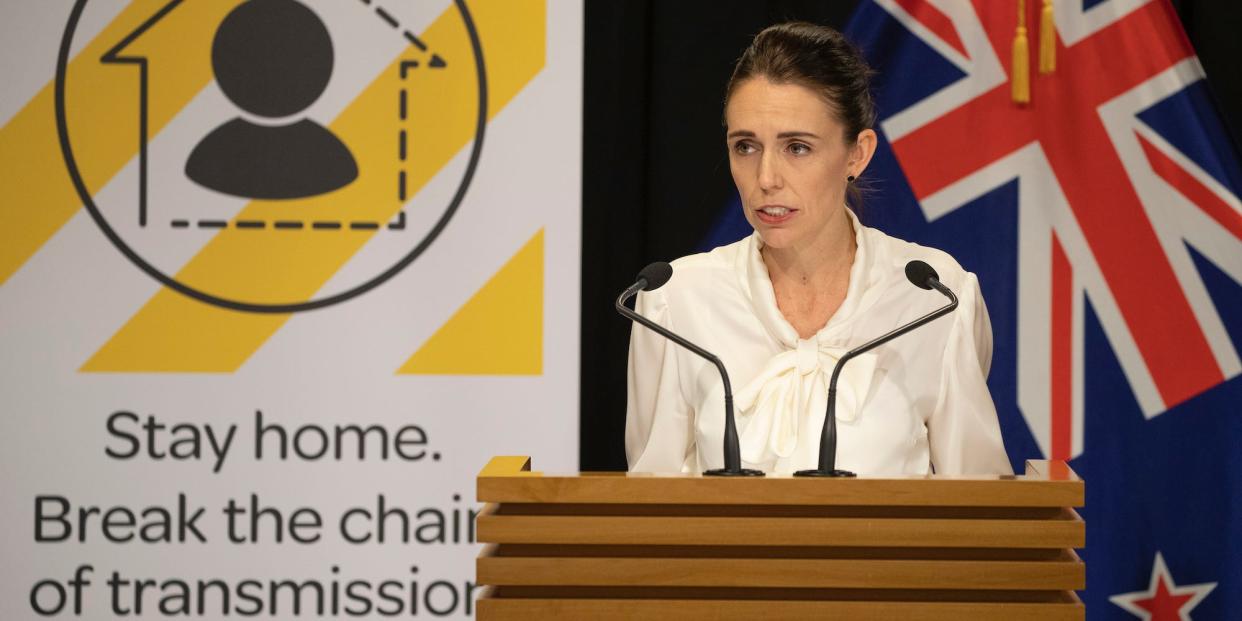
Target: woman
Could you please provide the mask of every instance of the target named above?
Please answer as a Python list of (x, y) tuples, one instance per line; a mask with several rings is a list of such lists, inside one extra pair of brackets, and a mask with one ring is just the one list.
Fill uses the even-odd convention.
[[(945, 473), (1011, 473), (986, 381), (991, 355), (990, 325), (977, 280), (943, 252), (899, 240), (860, 224), (846, 203), (876, 149), (874, 105), (869, 92), (869, 69), (855, 48), (835, 30), (806, 23), (786, 23), (763, 30), (739, 60), (727, 88), (724, 114), (731, 172), (753, 235), (739, 242), (675, 261), (673, 278), (661, 289), (639, 295), (637, 311), (720, 355), (733, 381), (743, 466), (781, 473), (816, 467), (829, 375), (836, 361), (845, 352), (943, 304), (943, 296), (910, 285), (904, 274), (904, 265), (915, 258), (930, 263), (962, 302), (954, 313), (848, 362), (838, 383), (838, 467), (865, 475)], [(722, 467), (723, 387), (714, 366), (637, 325), (631, 334), (626, 449), (631, 471), (696, 472)]]

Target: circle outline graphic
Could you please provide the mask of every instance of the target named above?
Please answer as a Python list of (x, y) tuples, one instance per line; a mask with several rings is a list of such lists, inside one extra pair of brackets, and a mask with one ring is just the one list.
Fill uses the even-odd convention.
[(285, 314), (322, 308), (346, 301), (377, 287), (393, 277), (415, 260), (429, 247), (446, 227), (462, 202), (475, 173), (480, 157), (487, 123), (487, 81), (481, 42), (465, 0), (453, 0), (469, 36), (475, 61), (478, 89), (478, 110), (474, 140), (466, 169), (448, 207), (424, 237), (408, 254), (379, 274), (353, 288), (321, 298), (289, 303), (253, 303), (217, 296), (181, 282), (161, 271), (146, 261), (121, 238), (102, 215), (80, 173), (69, 138), (65, 100), (67, 70), (74, 33), (88, 0), (75, 0), (58, 52), (54, 90), (56, 125), (63, 158), (74, 187), (93, 220), (113, 245), (138, 268), (165, 286), (193, 299), (230, 310), (270, 314)]

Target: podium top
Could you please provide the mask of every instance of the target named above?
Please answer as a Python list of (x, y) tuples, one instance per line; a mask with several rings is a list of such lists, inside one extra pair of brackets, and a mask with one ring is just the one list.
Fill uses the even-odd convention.
[(494, 456), (479, 474), (477, 493), (479, 502), (510, 503), (738, 505), (901, 506), (980, 507), (1078, 507), (1084, 504), (1084, 483), (1063, 461), (1027, 460), (1024, 475), (960, 476), (940, 475), (819, 479), (773, 474), (763, 477), (707, 477), (695, 474), (658, 474), (623, 472), (588, 472), (565, 474), (549, 474), (531, 470), (531, 458), (524, 456)]

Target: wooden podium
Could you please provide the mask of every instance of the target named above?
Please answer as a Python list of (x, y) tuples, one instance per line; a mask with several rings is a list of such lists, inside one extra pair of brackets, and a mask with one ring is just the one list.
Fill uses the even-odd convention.
[(477, 495), (487, 505), (477, 519), (477, 540), (488, 544), (477, 560), (477, 584), (487, 585), (478, 602), (479, 619), (836, 619), (1035, 620), (1084, 619), (1084, 608), (1073, 590), (1085, 588), (1085, 566), (1073, 550), (1085, 544), (1085, 524), (1073, 508), (1084, 504), (1084, 483), (1061, 461), (1030, 461), (1020, 476), (805, 479), (773, 474), (761, 479), (622, 473), (545, 474), (531, 471), (528, 457), (495, 457), (479, 474)]

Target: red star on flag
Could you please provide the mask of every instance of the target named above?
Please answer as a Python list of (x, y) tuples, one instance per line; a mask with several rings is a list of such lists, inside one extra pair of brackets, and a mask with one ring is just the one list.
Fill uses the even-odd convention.
[(1161, 554), (1157, 552), (1154, 563), (1148, 590), (1115, 595), (1108, 598), (1111, 602), (1146, 621), (1190, 621), (1190, 612), (1215, 588), (1216, 583), (1177, 586), (1171, 576)]

